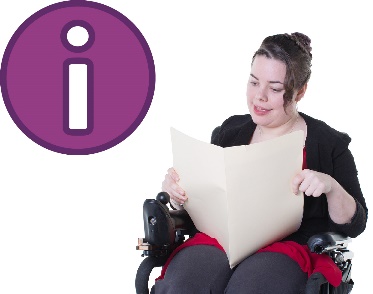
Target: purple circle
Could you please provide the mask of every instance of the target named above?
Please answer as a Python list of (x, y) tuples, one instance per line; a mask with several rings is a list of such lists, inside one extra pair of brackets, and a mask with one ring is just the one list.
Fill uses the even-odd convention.
[[(149, 47), (144, 37), (132, 22), (119, 12), (105, 5), (88, 1), (68, 1), (51, 5), (37, 12), (26, 20), (15, 32), (8, 44), (3, 57), (0, 80), (4, 102), (10, 115), (15, 123), (31, 140), (50, 150), (65, 154), (91, 154), (106, 150), (120, 143), (133, 133), (141, 123), (150, 107), (153, 98), (155, 86), (155, 70), (153, 58)], [(67, 77), (69, 64), (86, 64), (88, 69), (88, 105), (87, 109), (89, 125), (86, 130), (66, 130), (68, 86)], [(88, 32), (95, 32), (91, 47), (82, 52), (72, 52), (66, 48), (61, 40), (61, 32), (66, 25), (78, 20), (85, 22), (92, 27)]]
[[(90, 24), (85, 21), (81, 20), (73, 20), (65, 25), (62, 30), (61, 33), (60, 38), (61, 36), (61, 41), (65, 48), (72, 52), (79, 53), (84, 52), (91, 48), (94, 42), (95, 37), (95, 33), (93, 28)], [(85, 28), (87, 31), (89, 36), (88, 40), (84, 45), (80, 46), (75, 46), (71, 44), (70, 43), (67, 38), (68, 31), (75, 26), (79, 26)]]

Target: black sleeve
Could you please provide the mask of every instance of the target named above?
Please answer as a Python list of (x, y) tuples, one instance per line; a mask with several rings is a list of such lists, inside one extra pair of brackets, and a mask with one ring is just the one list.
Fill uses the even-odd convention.
[(365, 201), (364, 197), (361, 190), (358, 178), (358, 171), (357, 171), (353, 156), (348, 148), (346, 148), (335, 156), (333, 160), (333, 176), (336, 181), (355, 199), (357, 208), (355, 213), (350, 223), (344, 224), (337, 224), (332, 221), (329, 216), (330, 226), (331, 230), (343, 233), (351, 237), (355, 237), (362, 233), (366, 226), (368, 211)]

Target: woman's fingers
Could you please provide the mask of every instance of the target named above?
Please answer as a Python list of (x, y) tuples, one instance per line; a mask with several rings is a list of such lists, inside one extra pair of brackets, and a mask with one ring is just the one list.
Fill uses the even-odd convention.
[(303, 176), (302, 172), (298, 174), (294, 177), (294, 178), (292, 182), (292, 190), (295, 195), (297, 195), (299, 191), (299, 187), (301, 183), (302, 183), (304, 179), (304, 174)]
[(186, 200), (187, 198), (185, 195), (185, 191), (178, 185), (177, 181), (179, 181), (179, 177), (175, 170), (172, 168), (170, 168), (165, 176), (165, 178), (162, 184), (162, 190), (166, 192), (171, 196), (169, 197), (179, 204), (183, 204)]
[(168, 170), (168, 174), (172, 177), (175, 182), (178, 182), (180, 179), (178, 175), (174, 169), (175, 168), (171, 168)]
[(308, 196), (319, 197), (324, 193), (328, 193), (331, 188), (331, 176), (318, 172), (311, 170), (305, 169), (296, 176), (294, 178), (292, 182), (292, 188), (294, 193), (296, 194), (300, 191), (305, 193)]

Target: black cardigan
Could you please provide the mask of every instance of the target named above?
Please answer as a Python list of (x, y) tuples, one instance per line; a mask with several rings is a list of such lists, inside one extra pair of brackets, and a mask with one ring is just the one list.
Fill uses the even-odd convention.
[[(318, 233), (331, 231), (343, 233), (351, 237), (356, 237), (364, 231), (366, 224), (368, 210), (359, 183), (354, 159), (348, 147), (351, 140), (347, 134), (337, 131), (321, 121), (300, 113), (307, 125), (307, 136), (305, 145), (306, 153), (307, 168), (313, 170), (327, 174), (333, 177), (356, 201), (357, 209), (350, 223), (341, 225), (335, 223), (330, 219), (327, 202), (325, 193), (319, 197), (304, 197), (304, 210), (302, 223), (298, 231), (286, 238), (286, 240), (292, 240), (302, 244), (306, 244), (309, 237)], [(223, 122), (219, 131), (213, 137), (211, 143), (223, 147), (227, 147), (243, 145), (247, 145), (254, 132), (256, 125), (253, 121), (250, 115), (238, 115), (232, 116)]]

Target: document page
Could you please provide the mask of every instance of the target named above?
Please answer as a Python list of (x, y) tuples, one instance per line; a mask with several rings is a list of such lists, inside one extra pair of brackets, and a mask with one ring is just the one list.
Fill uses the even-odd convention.
[(198, 230), (218, 240), (226, 252), (229, 260), (230, 266), (233, 267), (260, 248), (279, 240), (296, 231), (299, 227), (302, 219), (304, 200), (301, 192), (295, 196), (291, 189), (291, 182), (295, 175), (301, 171), (303, 156), (303, 131), (298, 131), (261, 143), (223, 148), (215, 145), (197, 140), (171, 128), (171, 135), (173, 155), (173, 165), (180, 178), (179, 184), (185, 191), (188, 198), (184, 205)]

